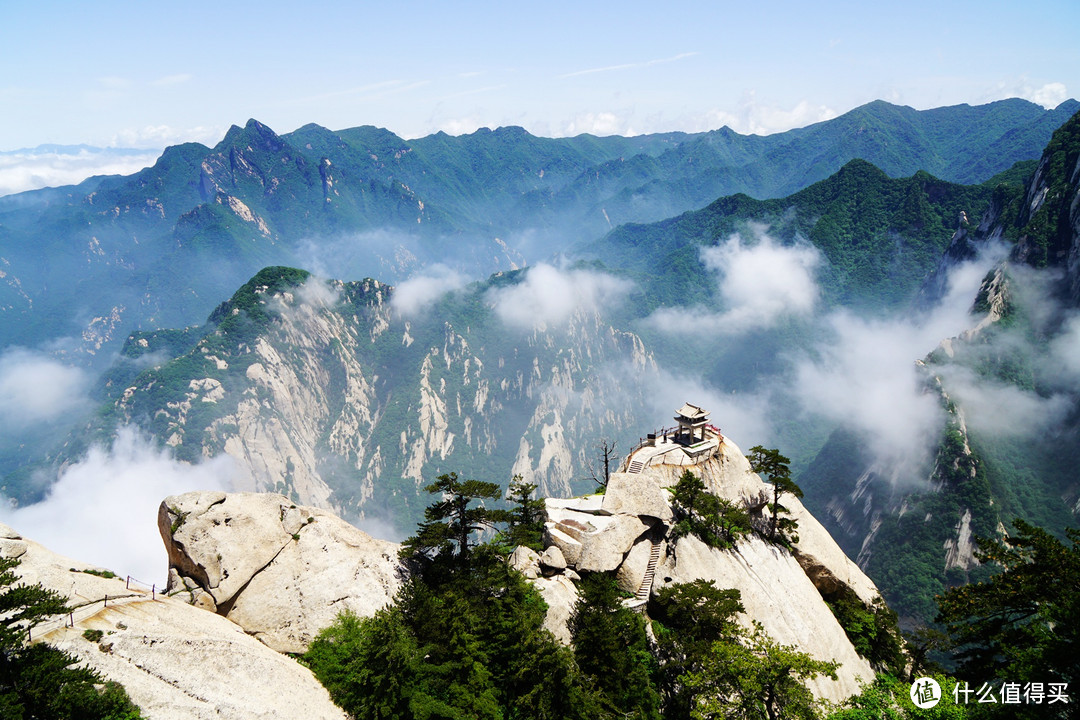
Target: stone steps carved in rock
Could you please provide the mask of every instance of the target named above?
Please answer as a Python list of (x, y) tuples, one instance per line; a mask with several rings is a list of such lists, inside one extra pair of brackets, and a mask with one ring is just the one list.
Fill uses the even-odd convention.
[(649, 561), (640, 586), (634, 598), (640, 601), (647, 601), (651, 592), (651, 589), (661, 551), (661, 544), (657, 541), (653, 541)]

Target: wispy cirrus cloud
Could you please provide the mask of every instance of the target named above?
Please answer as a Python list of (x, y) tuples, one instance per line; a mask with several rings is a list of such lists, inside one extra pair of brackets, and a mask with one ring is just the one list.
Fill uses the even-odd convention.
[(559, 76), (559, 78), (569, 78), (601, 73), (644, 68), (674, 62), (698, 55), (700, 53), (694, 52), (686, 52), (671, 57), (656, 59), (640, 62), (629, 63), (586, 69), (567, 73)]
[(424, 80), (406, 81), (397, 79), (372, 83), (360, 86), (293, 99), (289, 104), (304, 104), (321, 101), (346, 98), (352, 98), (363, 101), (376, 100), (403, 93), (429, 85), (431, 80)]
[(149, 84), (160, 87), (177, 85), (189, 82), (192, 78), (191, 74), (183, 73), (179, 73), (161, 77), (154, 80)]

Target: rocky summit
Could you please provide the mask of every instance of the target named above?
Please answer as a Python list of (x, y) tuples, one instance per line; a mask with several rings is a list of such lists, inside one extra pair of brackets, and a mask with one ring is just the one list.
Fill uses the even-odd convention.
[(619, 472), (611, 474), (605, 494), (569, 499), (546, 500), (545, 549), (540, 555), (522, 549), (510, 560), (536, 584), (549, 605), (547, 626), (558, 638), (570, 639), (566, 624), (577, 598), (573, 582), (581, 572), (614, 571), (623, 590), (635, 596), (627, 604), (644, 609), (649, 597), (668, 585), (703, 580), (740, 591), (747, 625), (757, 620), (775, 641), (794, 646), (816, 658), (840, 662), (836, 681), (821, 676), (810, 684), (817, 697), (838, 702), (858, 692), (860, 684), (875, 677), (874, 669), (857, 652), (825, 601), (849, 590), (868, 606), (880, 597), (876, 587), (796, 498), (785, 499), (785, 505), (798, 523), (798, 539), (790, 550), (750, 535), (730, 549), (712, 548), (693, 535), (673, 537), (671, 490), (686, 469), (702, 478), (709, 493), (740, 504), (772, 489), (757, 476), (738, 446), (717, 432), (691, 447), (664, 437), (646, 441), (625, 459)]
[(303, 653), (319, 630), (329, 625), (339, 613), (349, 610), (365, 617), (391, 601), (400, 584), (396, 543), (375, 539), (324, 510), (296, 505), (284, 496), (272, 494), (194, 492), (166, 499), (159, 509), (159, 529), (169, 553), (169, 593), (227, 618), (271, 648), (283, 653)]

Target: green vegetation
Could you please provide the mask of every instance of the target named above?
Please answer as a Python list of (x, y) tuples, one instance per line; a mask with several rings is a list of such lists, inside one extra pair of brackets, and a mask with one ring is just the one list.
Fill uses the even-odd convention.
[(675, 525), (671, 532), (673, 539), (685, 535), (694, 535), (711, 547), (730, 548), (742, 537), (751, 531), (751, 519), (746, 510), (725, 499), (708, 492), (702, 480), (689, 470), (685, 470), (672, 491), (672, 506), (675, 517)]
[(660, 697), (653, 681), (658, 670), (656, 662), (648, 647), (644, 617), (622, 605), (623, 594), (610, 573), (591, 573), (578, 584), (579, 598), (569, 622), (575, 658), (580, 671), (598, 691), (606, 709), (614, 717), (627, 717), (656, 720), (660, 717)]
[(824, 597), (827, 603), (859, 655), (867, 659), (877, 671), (899, 676), (904, 673), (907, 659), (904, 653), (904, 641), (898, 625), (897, 616), (880, 597), (869, 607), (851, 590), (845, 586), (843, 591), (834, 597)]
[(475, 532), (493, 529), (496, 523), (503, 522), (507, 519), (507, 511), (490, 509), (472, 504), (474, 500), (496, 499), (501, 496), (500, 487), (495, 483), (459, 478), (455, 471), (438, 477), (436, 482), (425, 487), (426, 492), (442, 494), (442, 499), (428, 506), (424, 513), (425, 521), (419, 525), (417, 533), (404, 543), (400, 552), (402, 559), (415, 562), (430, 562), (438, 556), (452, 557), (459, 562), (467, 561), (470, 553), (470, 539)]
[(356, 718), (603, 718), (598, 697), (577, 671), (573, 655), (542, 628), (546, 605), (524, 577), (506, 565), (490, 545), (472, 546), (469, 536), (474, 528), (487, 524), (489, 518), (470, 505), (475, 498), (491, 496), (484, 487), (450, 473), (428, 487), (433, 492), (446, 493), (448, 497), (429, 506), (428, 520), (406, 546), (411, 549), (414, 571), (397, 596), (396, 604), (363, 621), (345, 614), (319, 635), (304, 658), (315, 674), (326, 685), (335, 701)]
[(518, 546), (524, 546), (537, 551), (543, 550), (544, 499), (532, 497), (537, 485), (524, 482), (519, 474), (512, 478), (507, 494), (511, 507), (506, 516), (506, 529), (499, 537), (499, 545), (511, 551)]
[[(58, 720), (72, 718), (91, 720), (139, 720), (142, 716), (119, 684), (105, 680), (92, 670), (75, 666), (77, 658), (44, 643), (29, 644), (26, 635), (34, 627), (45, 620), (68, 612), (68, 607), (60, 595), (41, 586), (18, 583), (15, 569), (19, 564), (18, 558), (0, 558), (0, 717), (12, 720)], [(84, 636), (93, 643), (101, 640), (102, 632), (88, 630)]]
[(978, 707), (955, 703), (953, 692), (958, 680), (938, 673), (925, 674), (937, 682), (942, 692), (941, 700), (934, 708), (916, 708), (910, 697), (911, 684), (883, 672), (871, 683), (865, 684), (861, 693), (850, 698), (828, 713), (827, 720), (962, 720), (967, 717), (977, 717)]
[[(945, 624), (958, 663), (957, 676), (976, 684), (994, 680), (1020, 683), (1067, 683), (1071, 695), (1080, 682), (1080, 610), (1080, 529), (1066, 530), (1067, 544), (1042, 529), (1018, 519), (1012, 522), (1016, 533), (1000, 539), (979, 538), (979, 561), (994, 567), (998, 572), (982, 582), (949, 589), (941, 598), (938, 620)], [(1018, 707), (995, 707), (987, 714), (994, 717), (1037, 718), (1052, 716), (1054, 708), (1022, 705)], [(1060, 717), (1074, 717), (1075, 711), (1062, 709)]]
[(697, 703), (698, 693), (684, 681), (688, 675), (704, 673), (705, 664), (715, 642), (735, 642), (741, 632), (737, 624), (736, 615), (744, 610), (738, 590), (719, 589), (710, 581), (699, 580), (695, 582), (664, 587), (650, 602), (649, 609), (656, 638), (656, 654), (659, 665), (658, 684), (662, 699), (665, 719), (682, 720), (691, 718)]
[(764, 535), (771, 541), (790, 546), (798, 542), (797, 528), (799, 523), (786, 515), (790, 512), (780, 503), (783, 495), (790, 495), (796, 498), (802, 498), (804, 493), (791, 477), (790, 459), (780, 454), (777, 449), (768, 449), (759, 445), (751, 448), (748, 458), (752, 471), (762, 476), (764, 480), (772, 485), (772, 499), (768, 501), (769, 515)]
[[(405, 544), (410, 574), (393, 605), (364, 620), (346, 612), (318, 636), (303, 659), (342, 708), (357, 718), (563, 719), (618, 720), (622, 718), (687, 720), (705, 718), (817, 718), (821, 710), (804, 683), (817, 675), (834, 676), (836, 666), (772, 641), (757, 624), (747, 632), (735, 617), (743, 610), (737, 590), (723, 590), (706, 581), (666, 586), (648, 603), (656, 642), (649, 642), (645, 617), (623, 604), (627, 597), (610, 573), (586, 573), (578, 584), (578, 600), (568, 623), (573, 648), (562, 647), (542, 626), (547, 607), (533, 586), (505, 563), (506, 531), (492, 543), (477, 543), (473, 538), (480, 529), (509, 521), (515, 511), (494, 515), (474, 503), (494, 497), (489, 488), (449, 473), (427, 487), (442, 498), (430, 505), (417, 534)], [(513, 496), (529, 502), (533, 487), (515, 480)], [(690, 506), (700, 509), (702, 496), (693, 493)], [(694, 483), (686, 478), (683, 488), (692, 491)]]
[(683, 682), (697, 694), (694, 718), (724, 717), (756, 720), (808, 719), (817, 717), (816, 701), (804, 682), (820, 675), (835, 678), (836, 663), (817, 660), (791, 646), (780, 645), (770, 638), (756, 621), (753, 630), (740, 642), (715, 642), (711, 653), (705, 657), (701, 670), (687, 674)]

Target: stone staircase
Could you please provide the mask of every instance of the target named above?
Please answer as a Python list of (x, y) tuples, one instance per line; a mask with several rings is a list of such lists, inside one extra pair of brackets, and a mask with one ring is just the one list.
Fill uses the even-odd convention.
[(635, 601), (639, 601), (643, 604), (648, 601), (651, 591), (656, 569), (661, 552), (661, 545), (659, 541), (653, 540), (651, 549), (650, 556), (644, 576), (635, 596)]
[(638, 460), (634, 460), (629, 463), (627, 471), (629, 473), (640, 473), (644, 467), (643, 463)]

